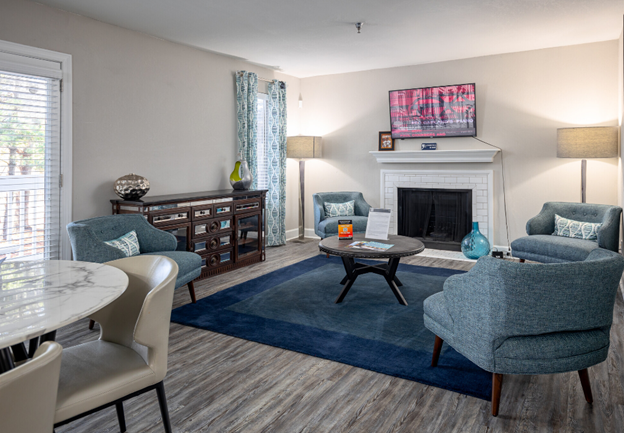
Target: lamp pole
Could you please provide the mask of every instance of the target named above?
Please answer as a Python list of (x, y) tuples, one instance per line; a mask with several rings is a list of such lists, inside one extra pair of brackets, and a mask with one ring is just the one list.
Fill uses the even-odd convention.
[(586, 177), (587, 165), (587, 161), (586, 159), (582, 159), (581, 164), (581, 185), (582, 203), (586, 203)]
[(300, 158), (299, 163), (299, 220), (299, 239), (303, 240), (305, 236), (305, 223), (304, 225), (305, 217), (305, 160)]

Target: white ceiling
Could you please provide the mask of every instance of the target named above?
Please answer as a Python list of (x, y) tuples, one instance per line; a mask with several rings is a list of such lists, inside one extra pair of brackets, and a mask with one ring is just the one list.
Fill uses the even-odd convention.
[[(622, 31), (624, 0), (307, 0), (38, 0), (39, 2), (109, 23), (187, 45), (244, 59), (301, 78), (311, 76), (401, 66), (617, 39)], [(361, 34), (357, 34), (354, 24), (359, 21), (364, 22)]]

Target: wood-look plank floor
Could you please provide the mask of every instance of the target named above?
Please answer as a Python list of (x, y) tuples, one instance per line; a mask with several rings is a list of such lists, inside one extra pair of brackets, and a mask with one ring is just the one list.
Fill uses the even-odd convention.
[[(489, 402), (433, 387), (282, 349), (172, 323), (170, 330), (169, 370), (165, 383), (172, 425), (175, 432), (495, 432), (624, 432), (624, 301), (620, 290), (617, 296), (609, 357), (606, 361), (589, 369), (594, 399), (593, 406), (585, 402), (577, 373), (533, 376), (505, 376), (499, 417), (491, 418)], [(296, 241), (267, 251), (267, 261), (195, 284), (198, 299), (239, 283), (318, 254), (317, 241), (300, 242)], [(154, 391), (125, 402), (128, 432), (164, 432)], [(57, 433), (100, 432), (119, 432), (114, 409), (108, 409), (58, 429)], [(57, 340), (65, 347), (96, 339), (99, 332), (88, 330), (86, 320), (61, 329)], [(420, 265), (468, 270), (472, 263), (414, 256), (401, 262)], [(189, 303), (188, 291), (184, 287), (175, 292), (174, 308)]]

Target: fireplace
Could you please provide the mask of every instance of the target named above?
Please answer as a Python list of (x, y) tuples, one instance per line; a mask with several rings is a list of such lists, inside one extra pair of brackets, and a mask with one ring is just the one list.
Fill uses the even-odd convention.
[(472, 189), (424, 188), (397, 188), (397, 234), (416, 238), (422, 241), (427, 248), (460, 251), (461, 239), (472, 230)]
[(390, 234), (398, 234), (398, 190), (411, 188), (459, 190), (472, 190), (471, 198), (472, 206), (471, 210), (472, 222), (478, 222), (480, 231), (492, 242), (494, 230), (493, 170), (487, 170), (411, 170), (407, 169), (389, 170), (383, 169), (381, 173), (380, 203), (382, 208), (391, 209), (392, 215), (390, 225)]

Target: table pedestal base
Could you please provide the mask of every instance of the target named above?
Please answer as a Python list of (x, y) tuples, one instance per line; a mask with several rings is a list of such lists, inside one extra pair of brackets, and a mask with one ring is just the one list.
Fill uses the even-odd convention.
[(360, 263), (356, 263), (354, 259), (349, 257), (341, 257), (347, 274), (341, 282), (344, 286), (335, 303), (342, 302), (358, 276), (367, 273), (375, 273), (383, 276), (400, 304), (405, 306), (408, 305), (398, 287), (403, 285), (400, 280), (395, 276), (400, 258), (390, 258), (387, 264), (383, 263), (372, 265), (367, 265)]

